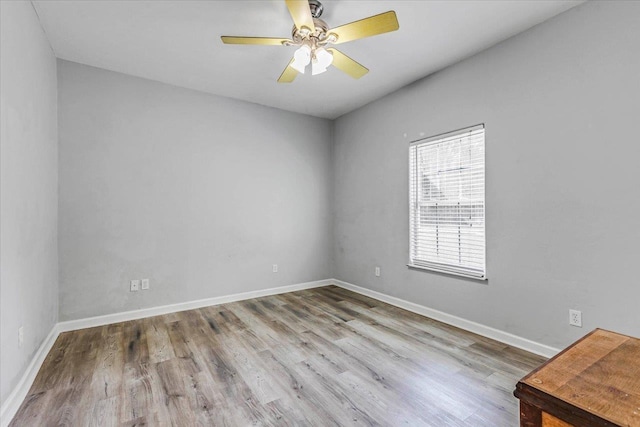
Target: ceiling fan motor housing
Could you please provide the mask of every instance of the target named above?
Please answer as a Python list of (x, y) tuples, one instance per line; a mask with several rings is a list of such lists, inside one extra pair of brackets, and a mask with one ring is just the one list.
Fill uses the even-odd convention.
[(302, 44), (306, 40), (315, 39), (315, 42), (318, 43), (323, 44), (323, 42), (327, 41), (327, 34), (329, 30), (329, 26), (324, 20), (314, 17), (313, 20), (315, 31), (306, 33), (300, 30), (294, 25), (292, 32), (292, 44), (297, 45)]

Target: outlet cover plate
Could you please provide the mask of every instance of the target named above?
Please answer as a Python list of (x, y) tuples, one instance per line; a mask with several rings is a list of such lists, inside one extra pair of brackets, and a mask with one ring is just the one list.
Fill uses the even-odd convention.
[(144, 290), (148, 290), (150, 287), (150, 279), (142, 279), (141, 282), (141, 289)]
[(131, 292), (135, 292), (139, 290), (140, 288), (140, 280), (136, 279), (135, 280), (131, 280), (130, 285), (130, 290)]
[(582, 327), (582, 315), (581, 311), (578, 310), (574, 310), (570, 309), (569, 312), (569, 323), (570, 325), (578, 327)]

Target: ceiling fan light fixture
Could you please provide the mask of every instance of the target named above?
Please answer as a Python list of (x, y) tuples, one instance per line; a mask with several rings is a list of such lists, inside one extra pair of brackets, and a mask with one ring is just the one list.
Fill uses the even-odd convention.
[(398, 30), (399, 26), (396, 13), (392, 10), (332, 28), (321, 18), (323, 7), (320, 0), (285, 0), (286, 5), (293, 22), (290, 39), (269, 37), (221, 36), (222, 42), (226, 44), (249, 45), (274, 45), (294, 46), (298, 48), (278, 79), (278, 83), (291, 83), (298, 73), (305, 73), (306, 66), (311, 63), (312, 75), (324, 73), (330, 65), (356, 79), (363, 77), (369, 70), (354, 60), (333, 47), (324, 47), (333, 44), (339, 44), (390, 32)]
[(294, 54), (294, 60), (290, 66), (299, 72), (304, 74), (306, 66), (311, 62), (311, 48), (305, 44), (300, 47)]
[(326, 71), (328, 66), (332, 63), (333, 59), (333, 55), (328, 51), (321, 47), (316, 49), (314, 53), (314, 59), (312, 63), (312, 75), (320, 74)]

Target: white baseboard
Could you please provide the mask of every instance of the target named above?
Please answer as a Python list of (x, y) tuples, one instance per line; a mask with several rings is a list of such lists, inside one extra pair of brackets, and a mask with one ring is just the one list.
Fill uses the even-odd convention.
[(11, 421), (27, 395), (43, 362), (60, 333), (70, 331), (115, 323), (199, 308), (260, 297), (314, 288), (333, 284), (333, 280), (328, 279), (254, 291), (247, 292), (180, 303), (150, 308), (117, 313), (75, 320), (60, 322), (53, 326), (52, 330), (42, 343), (19, 382), (3, 404), (0, 410), (0, 427), (6, 427)]
[(126, 321), (183, 311), (222, 304), (266, 296), (279, 294), (325, 286), (332, 284), (332, 279), (323, 280), (260, 290), (252, 291), (229, 295), (185, 302), (118, 313), (61, 322), (58, 323), (59, 331), (63, 332), (99, 326)]
[(526, 351), (549, 358), (557, 354), (560, 350), (525, 338), (484, 325), (434, 309), (391, 296), (336, 279), (332, 279), (335, 285), (387, 303), (395, 306), (430, 318), (495, 340)]
[(59, 334), (58, 326), (56, 323), (38, 349), (17, 385), (9, 395), (0, 409), (0, 426), (5, 427), (10, 423), (26, 396), (33, 383), (38, 372), (47, 355), (53, 346)]

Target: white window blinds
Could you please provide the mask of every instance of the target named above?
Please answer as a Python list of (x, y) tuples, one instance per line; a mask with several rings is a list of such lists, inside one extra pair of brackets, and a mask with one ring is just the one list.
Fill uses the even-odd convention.
[(418, 267), (479, 278), (486, 278), (485, 257), (485, 204), (484, 125), (480, 125), (470, 128), (413, 142), (410, 146), (410, 266)]

